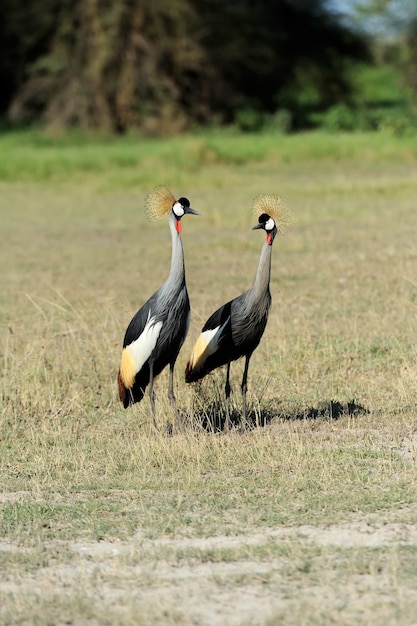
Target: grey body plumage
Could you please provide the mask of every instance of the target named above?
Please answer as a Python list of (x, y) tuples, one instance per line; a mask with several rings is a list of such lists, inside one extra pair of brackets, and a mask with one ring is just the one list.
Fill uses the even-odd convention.
[(199, 214), (189, 206), (189, 201), (184, 197), (174, 202), (169, 217), (169, 224), (172, 240), (172, 251), (170, 272), (166, 281), (149, 299), (134, 316), (129, 324), (124, 337), (122, 355), (118, 376), (120, 400), (126, 408), (137, 402), (141, 401), (148, 385), (153, 419), (155, 425), (155, 403), (153, 387), (154, 379), (168, 364), (170, 368), (168, 396), (175, 412), (176, 412), (173, 384), (173, 376), (175, 363), (188, 331), (190, 316), (190, 306), (185, 277), (183, 249), (180, 234), (181, 230), (180, 219), (185, 214)]
[(200, 335), (195, 344), (185, 372), (185, 380), (189, 383), (199, 380), (215, 369), (223, 365), (227, 366), (225, 387), (226, 403), (226, 429), (230, 428), (230, 414), (229, 409), (230, 387), (229, 379), (231, 362), (245, 356), (245, 364), (241, 387), (243, 399), (242, 419), (246, 420), (246, 397), (249, 362), (254, 351), (259, 344), (266, 326), (271, 303), (270, 284), (272, 244), (278, 231), (275, 221), (270, 215), (264, 213), (259, 218), (259, 223), (253, 228), (266, 230), (266, 240), (263, 245), (256, 275), (253, 285), (245, 292), (221, 307), (211, 315), (203, 327)]

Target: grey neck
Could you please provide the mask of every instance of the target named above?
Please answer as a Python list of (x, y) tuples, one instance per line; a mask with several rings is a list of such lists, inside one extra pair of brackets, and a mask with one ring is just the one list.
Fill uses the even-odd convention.
[(255, 297), (263, 297), (269, 290), (271, 267), (272, 245), (270, 245), (265, 242), (262, 248), (258, 267), (254, 283), (252, 287), (252, 290)]
[(169, 224), (172, 240), (172, 247), (171, 266), (168, 280), (176, 281), (184, 279), (184, 260), (183, 249), (180, 235), (176, 229), (176, 219), (172, 211), (169, 220)]

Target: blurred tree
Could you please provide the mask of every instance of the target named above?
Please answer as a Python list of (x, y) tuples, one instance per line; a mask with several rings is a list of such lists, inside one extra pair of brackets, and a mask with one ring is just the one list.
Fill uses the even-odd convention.
[(325, 108), (349, 94), (350, 87), (348, 70), (353, 60), (368, 59), (366, 43), (360, 36), (342, 25), (334, 14), (326, 9), (326, 3), (322, 0), (240, 0), (230, 3), (219, 0), (197, 0), (207, 29), (203, 42), (216, 66), (222, 68), (222, 77), (229, 89), (229, 97), (222, 102), (222, 113), (230, 119), (236, 107), (250, 107), (270, 112), (282, 108), (292, 110), (301, 124), (305, 121), (306, 108)]
[(370, 41), (370, 46), (377, 61), (383, 64), (387, 63), (395, 66), (403, 79), (417, 96), (417, 0), (356, 0), (349, 5), (349, 20), (356, 31), (365, 33)]
[(210, 61), (193, 32), (198, 30), (198, 17), (191, 3), (186, 0), (130, 0), (115, 2), (107, 0), (60, 0), (56, 31), (52, 35), (48, 52), (39, 56), (26, 69), (26, 78), (13, 96), (9, 112), (11, 121), (30, 122), (40, 118), (49, 124), (61, 126), (75, 126), (123, 131), (132, 126), (143, 126), (150, 132), (162, 132), (167, 124), (180, 131), (185, 126), (192, 112), (195, 116), (207, 117), (206, 93), (214, 76)]
[(0, 4), (0, 76), (2, 87), (0, 91), (0, 111), (4, 111), (8, 106), (13, 95), (21, 87), (27, 76), (27, 69), (32, 60), (42, 56), (48, 49), (52, 35), (56, 28), (57, 9), (59, 0), (2, 0)]
[(107, 129), (122, 132), (135, 126), (148, 133), (161, 133), (181, 130), (194, 123), (232, 122), (240, 109), (269, 112), (284, 108), (293, 111), (299, 124), (304, 124), (308, 107), (324, 108), (347, 96), (350, 89), (348, 69), (353, 60), (367, 58), (364, 38), (345, 27), (327, 10), (324, 0), (174, 0), (22, 0), (3, 0), (0, 12), (3, 40), (0, 44), (0, 58), (6, 55), (0, 67), (0, 75), (7, 78), (7, 89), (1, 105), (8, 108), (9, 119), (15, 122), (31, 122), (41, 120), (51, 125)]

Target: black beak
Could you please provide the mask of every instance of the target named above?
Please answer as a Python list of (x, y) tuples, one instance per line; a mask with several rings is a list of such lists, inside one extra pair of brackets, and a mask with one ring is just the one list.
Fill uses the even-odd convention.
[(190, 207), (185, 207), (184, 210), (185, 210), (185, 214), (200, 215), (200, 213), (199, 212), (195, 210)]
[(262, 229), (263, 228), (263, 224), (257, 224), (256, 226), (252, 227), (252, 230)]

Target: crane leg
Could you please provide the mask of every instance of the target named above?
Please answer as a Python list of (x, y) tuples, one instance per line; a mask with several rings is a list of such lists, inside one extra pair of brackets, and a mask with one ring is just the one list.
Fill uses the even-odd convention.
[(242, 411), (242, 420), (244, 424), (246, 421), (246, 416), (247, 410), (246, 401), (247, 383), (249, 364), (251, 355), (246, 355), (245, 362), (244, 370), (241, 387), (242, 393), (243, 404)]
[(171, 404), (172, 409), (174, 414), (174, 418), (178, 425), (180, 430), (182, 426), (180, 419), (177, 407), (176, 406), (176, 400), (174, 390), (174, 381), (173, 383), (174, 371), (175, 361), (170, 364), (169, 378), (168, 393), (168, 398)]
[(154, 428), (157, 429), (156, 419), (155, 414), (155, 393), (153, 387), (153, 363), (150, 363), (149, 367), (150, 369), (149, 390), (149, 395), (151, 407), (152, 417)]
[(230, 374), (230, 362), (227, 363), (226, 378), (225, 388), (226, 404), (226, 415), (225, 428), (224, 426), (225, 431), (229, 431), (231, 426), (230, 419), (230, 398), (231, 388), (229, 380)]

